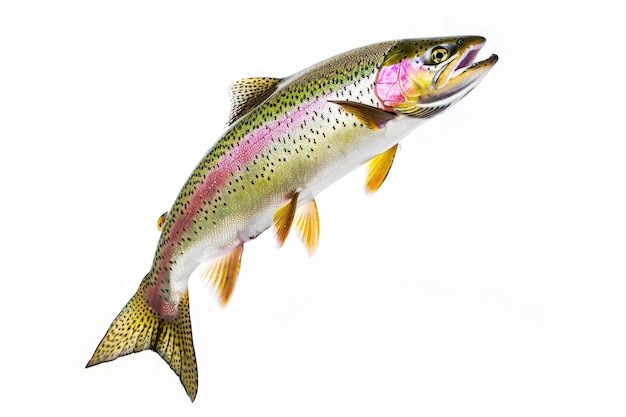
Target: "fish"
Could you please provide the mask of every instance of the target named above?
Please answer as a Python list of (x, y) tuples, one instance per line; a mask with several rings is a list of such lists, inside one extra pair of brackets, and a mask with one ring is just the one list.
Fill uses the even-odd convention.
[(191, 402), (195, 400), (198, 389), (198, 374), (189, 309), (188, 280), (197, 269), (201, 278), (212, 288), (220, 305), (227, 306), (237, 282), (245, 243), (272, 227), (279, 246), (283, 245), (293, 227), (311, 255), (319, 245), (320, 223), (315, 197), (334, 182), (361, 166), (366, 170), (365, 192), (375, 193), (385, 181), (395, 159), (399, 142), (418, 126), (443, 112), (472, 91), (499, 59), (495, 53), (480, 61), (476, 58), (487, 40), (480, 36), (451, 37), (395, 40), (368, 45), (337, 55), (285, 78), (258, 77), (239, 80), (230, 85), (231, 109), (226, 129), (192, 172), (170, 209), (158, 218), (157, 227), (161, 233), (150, 270), (142, 280), (137, 291), (111, 324), (89, 361), (87, 367), (114, 360), (122, 356), (146, 350), (156, 351), (179, 378)]

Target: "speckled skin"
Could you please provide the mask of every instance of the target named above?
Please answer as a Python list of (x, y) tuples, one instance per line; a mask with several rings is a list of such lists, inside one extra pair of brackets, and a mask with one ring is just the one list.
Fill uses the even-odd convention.
[[(382, 151), (388, 146), (377, 146), (365, 156), (357, 148), (370, 145), (363, 138), (373, 133), (353, 116), (328, 100), (353, 100), (377, 107), (379, 103), (373, 91), (376, 69), (394, 43), (390, 42), (353, 51), (320, 64), (284, 80), (262, 106), (255, 108), (232, 125), (196, 168), (181, 191), (169, 214), (163, 229), (152, 268), (158, 276), (163, 269), (171, 268), (164, 279), (160, 295), (175, 304), (178, 295), (185, 291), (187, 277), (201, 262), (253, 238), (271, 226), (272, 216), (297, 190), (301, 190), (300, 202), (304, 202), (325, 187), (328, 179), (337, 180), (348, 164), (351, 170)], [(235, 150), (247, 149), (256, 148), (249, 156), (242, 151), (231, 157)], [(252, 137), (257, 132), (265, 133), (265, 137)], [(210, 182), (222, 182), (217, 187)]]
[[(402, 105), (397, 108), (377, 95), (376, 82), (381, 67), (393, 65), (427, 54), (437, 44), (456, 45), (460, 38), (384, 42), (353, 50), (320, 63), (285, 79), (258, 79), (254, 82), (240, 82), (234, 95), (231, 125), (198, 165), (180, 192), (165, 220), (151, 269), (142, 282), (138, 291), (111, 326), (88, 365), (109, 361), (125, 354), (150, 348), (158, 352), (180, 377), (192, 401), (197, 393), (197, 374), (188, 311), (187, 283), (190, 275), (198, 266), (226, 253), (254, 238), (271, 226), (274, 213), (296, 195), (299, 206), (311, 201), (320, 191), (349, 172), (393, 146), (405, 135), (426, 119), (418, 117), (419, 107), (414, 101), (408, 114), (403, 114)], [(337, 103), (348, 101), (391, 113), (394, 118), (379, 129), (374, 129)], [(420, 94), (431, 93), (432, 85), (445, 69), (440, 65), (428, 65), (424, 57), (418, 84), (428, 90)], [(466, 37), (466, 44), (483, 42), (482, 38)], [(461, 93), (446, 93), (457, 102), (467, 91)], [(160, 340), (158, 336), (165, 334), (168, 340)], [(388, 96), (397, 101), (397, 94)], [(443, 108), (453, 103), (449, 99)]]

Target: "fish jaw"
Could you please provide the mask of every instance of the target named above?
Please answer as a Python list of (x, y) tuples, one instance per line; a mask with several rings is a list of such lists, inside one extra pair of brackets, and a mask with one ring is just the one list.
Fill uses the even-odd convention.
[(460, 49), (438, 74), (434, 83), (434, 94), (428, 95), (421, 100), (421, 104), (433, 104), (441, 105), (443, 100), (451, 104), (457, 101), (474, 88), (494, 65), (498, 61), (498, 56), (493, 54), (487, 59), (480, 61), (475, 61), (478, 54), (485, 44), (486, 39), (482, 37), (468, 37), (463, 41), (464, 48)]
[(375, 90), (381, 104), (387, 110), (418, 117), (429, 117), (435, 114), (432, 109), (442, 110), (457, 102), (477, 85), (499, 59), (495, 54), (482, 61), (475, 61), (486, 41), (484, 37), (476, 36), (464, 36), (462, 37), (399, 41), (386, 57), (379, 70)]

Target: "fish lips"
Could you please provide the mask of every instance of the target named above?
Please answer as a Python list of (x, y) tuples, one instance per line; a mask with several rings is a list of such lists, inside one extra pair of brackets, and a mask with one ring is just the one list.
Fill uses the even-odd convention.
[(494, 65), (498, 60), (498, 56), (493, 54), (487, 59), (480, 61), (475, 61), (486, 41), (484, 37), (471, 37), (463, 38), (464, 41), (456, 53), (441, 69), (437, 74), (433, 82), (433, 91), (430, 97), (424, 97), (420, 104), (435, 104), (440, 105), (442, 101), (450, 102), (463, 96), (473, 89)]

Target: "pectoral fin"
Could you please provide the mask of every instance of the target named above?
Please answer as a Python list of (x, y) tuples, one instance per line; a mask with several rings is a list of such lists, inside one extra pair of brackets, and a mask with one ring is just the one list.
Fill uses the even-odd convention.
[(310, 255), (314, 254), (318, 246), (320, 230), (318, 210), (314, 199), (309, 202), (309, 203), (297, 209), (295, 222), (300, 238), (306, 247)]
[(279, 247), (282, 247), (289, 233), (294, 219), (297, 206), (297, 200), (300, 192), (296, 192), (291, 198), (288, 203), (277, 210), (273, 219), (273, 224)]
[(220, 303), (224, 306), (228, 303), (233, 291), (235, 287), (240, 268), (243, 249), (243, 244), (239, 244), (230, 251), (215, 259), (210, 263), (203, 273), (202, 277), (206, 283), (216, 290)]
[(398, 116), (394, 113), (389, 112), (357, 102), (339, 101), (328, 101), (338, 105), (348, 112), (352, 114), (367, 127), (375, 130), (379, 130), (385, 127), (386, 123)]
[(367, 177), (365, 187), (367, 193), (372, 194), (378, 190), (386, 178), (394, 160), (398, 148), (398, 144), (397, 144), (377, 156), (368, 162), (367, 167)]

